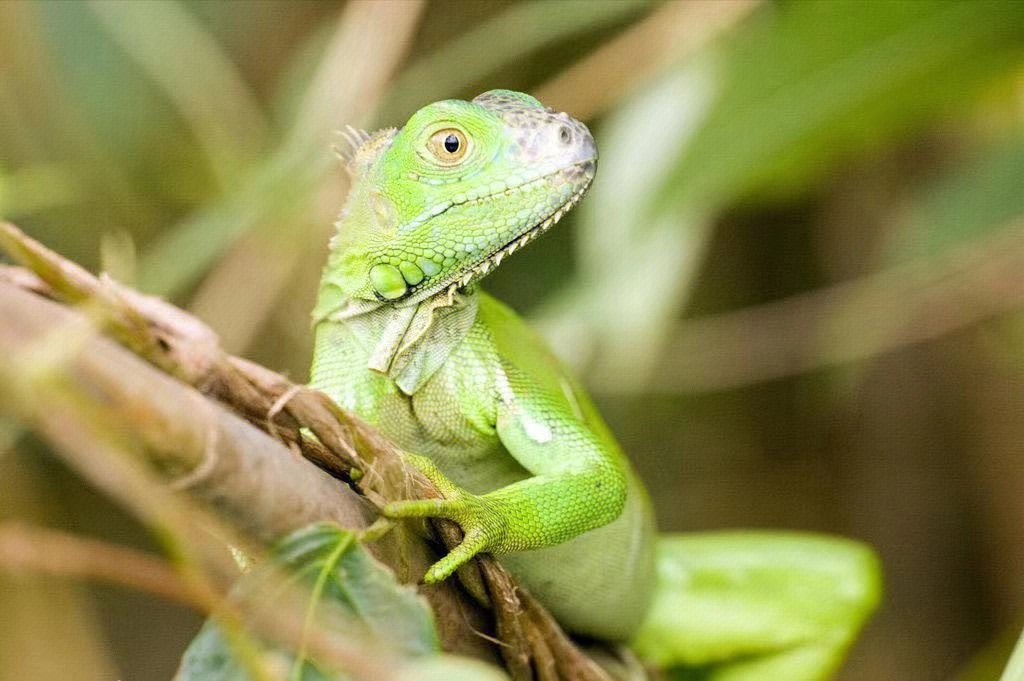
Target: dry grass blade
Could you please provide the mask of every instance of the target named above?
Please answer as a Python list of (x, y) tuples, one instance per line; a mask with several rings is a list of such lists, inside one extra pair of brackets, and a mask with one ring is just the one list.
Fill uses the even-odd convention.
[(741, 20), (760, 4), (760, 0), (698, 0), (684, 3), (674, 2), (667, 3), (614, 39), (567, 68), (545, 83), (534, 93), (540, 101), (558, 110), (570, 111), (578, 118), (588, 119), (597, 115), (630, 91), (641, 87), (645, 81), (667, 65), (688, 55)]

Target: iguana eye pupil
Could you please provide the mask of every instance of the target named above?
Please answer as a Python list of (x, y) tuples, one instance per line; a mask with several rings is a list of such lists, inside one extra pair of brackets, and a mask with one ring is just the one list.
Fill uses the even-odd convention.
[(455, 128), (447, 128), (436, 131), (430, 138), (427, 145), (434, 158), (445, 166), (451, 166), (461, 162), (468, 152), (469, 146), (467, 137), (463, 132)]

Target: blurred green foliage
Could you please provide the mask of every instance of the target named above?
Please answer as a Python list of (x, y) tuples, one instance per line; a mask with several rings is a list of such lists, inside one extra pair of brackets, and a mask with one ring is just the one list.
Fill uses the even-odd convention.
[[(271, 562), (239, 581), (238, 591), (254, 594), (261, 607), (274, 609), (273, 598), (284, 599), (278, 584), (282, 571), (309, 586), (308, 621), (345, 630), (366, 649), (380, 649), (368, 656), (377, 672), (397, 670), (396, 678), (447, 681), (469, 679), (501, 681), (507, 678), (497, 668), (472, 660), (442, 654), (430, 604), (411, 587), (398, 585), (391, 573), (370, 556), (352, 533), (324, 523), (300, 529), (281, 540), (274, 550)], [(268, 677), (310, 681), (343, 680), (349, 676), (326, 671), (281, 649), (252, 650), (238, 644), (245, 636), (216, 620), (209, 620), (185, 652), (178, 681), (246, 681)]]
[[(664, 527), (789, 526), (855, 535), (876, 546), (889, 568), (890, 602), (848, 665), (848, 678), (942, 678), (1024, 610), (1024, 505), (1021, 501), (1024, 392), (1020, 311), (1024, 298), (1024, 3), (977, 0), (715, 2), (689, 5), (636, 2), (364, 2), (0, 2), (0, 215), (86, 267), (107, 269), (196, 310), (220, 333), (227, 348), (302, 377), (309, 359), (308, 309), (346, 182), (330, 152), (333, 129), (396, 124), (421, 104), (501, 86), (563, 97), (552, 105), (589, 117), (602, 155), (592, 195), (556, 231), (494, 273), (486, 285), (534, 319), (562, 356), (598, 391), (602, 408), (647, 477)], [(853, 354), (820, 345), (821, 328), (852, 328), (866, 339)], [(0, 515), (19, 513), (9, 494)], [(983, 282), (958, 293), (948, 283)], [(129, 673), (142, 663), (118, 659)], [(983, 276), (999, 262), (997, 281)]]

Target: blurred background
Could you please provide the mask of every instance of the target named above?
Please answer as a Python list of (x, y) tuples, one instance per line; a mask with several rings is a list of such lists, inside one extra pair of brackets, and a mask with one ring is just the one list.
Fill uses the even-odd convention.
[[(484, 286), (532, 320), (586, 383), (651, 489), (662, 529), (789, 528), (836, 533), (866, 541), (882, 555), (887, 596), (841, 674), (841, 679), (995, 679), (1024, 619), (1024, 86), (1024, 2), (905, 2), (570, 2), (0, 2), (0, 215), (67, 257), (190, 309), (217, 330), (225, 348), (304, 381), (310, 355), (309, 310), (347, 180), (330, 150), (338, 128), (398, 125), (423, 104), (500, 87), (523, 90), (591, 125), (602, 156), (591, 196), (554, 231), (489, 277)], [(201, 620), (199, 614), (126, 589), (0, 573), (0, 679), (167, 679)], [(158, 546), (146, 530), (55, 460), (35, 438), (0, 413), (0, 518), (17, 518), (144, 549)]]

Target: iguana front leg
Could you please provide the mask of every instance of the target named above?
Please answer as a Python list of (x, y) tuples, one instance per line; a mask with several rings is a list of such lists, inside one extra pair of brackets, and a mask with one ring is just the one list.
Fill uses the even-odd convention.
[(385, 515), (395, 518), (424, 517), (446, 518), (458, 522), (465, 535), (462, 543), (429, 569), (424, 578), (427, 583), (441, 582), (480, 551), (499, 554), (558, 545), (588, 530), (610, 523), (622, 513), (627, 491), (625, 475), (613, 452), (575, 416), (566, 412), (566, 405), (545, 397), (539, 387), (536, 392), (521, 400), (507, 396), (496, 412), (495, 432), (510, 455), (532, 476), (482, 495), (471, 494), (448, 479), (430, 459), (408, 454), (405, 458), (434, 483), (445, 498), (396, 502), (384, 508)]

